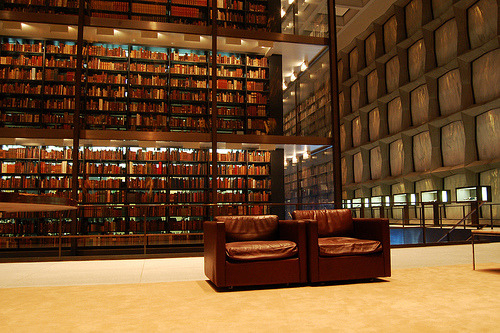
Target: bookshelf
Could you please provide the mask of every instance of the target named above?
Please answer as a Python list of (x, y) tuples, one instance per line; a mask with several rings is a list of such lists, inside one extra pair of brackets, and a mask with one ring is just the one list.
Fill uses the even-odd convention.
[[(104, 147), (85, 147), (80, 151), (81, 171), (79, 201), (86, 206), (80, 215), (81, 234), (126, 234), (143, 232), (142, 221), (146, 219), (148, 232), (166, 233), (171, 232), (201, 232), (202, 221), (209, 218), (208, 209), (201, 205), (209, 203), (211, 180), (208, 173), (209, 169), (208, 163), (211, 153), (207, 150), (197, 149), (120, 147), (116, 148)], [(225, 208), (227, 214), (249, 213), (258, 214), (269, 213), (265, 209), (255, 206), (245, 207), (231, 206), (231, 204), (244, 202), (257, 203), (270, 202), (271, 183), (270, 174), (270, 151), (253, 151), (233, 150), (218, 154), (219, 188), (217, 201), (228, 204)], [(150, 207), (136, 206), (145, 203), (175, 203), (180, 205)], [(104, 203), (109, 207), (101, 207)], [(92, 205), (99, 206), (92, 209)]]
[[(5, 192), (10, 192), (34, 194), (47, 194), (69, 198), (71, 194), (72, 174), (72, 149), (68, 147), (41, 146), (0, 145), (0, 188)], [(51, 214), (36, 215), (28, 213), (11, 213), (4, 216), (0, 221), (0, 236), (6, 236), (53, 235), (58, 233), (58, 225), (59, 219), (55, 219)], [(63, 233), (70, 233), (70, 220), (63, 219)]]
[[(83, 108), (82, 112), (84, 128), (91, 130), (115, 130), (189, 132), (209, 132), (211, 127), (211, 105), (210, 52), (205, 50), (194, 50), (134, 45), (119, 45), (103, 43), (87, 43), (83, 49), (84, 63), (82, 90)], [(72, 129), (74, 121), (75, 98), (76, 42), (51, 40), (42, 41), (3, 37), (0, 64), (0, 127), (16, 127)], [(217, 126), (220, 133), (261, 134), (269, 132), (269, 69), (267, 57), (254, 55), (218, 53), (217, 58), (217, 98), (218, 112)]]
[(67, 129), (71, 129), (73, 125), (73, 114), (75, 106), (75, 81), (76, 59), (76, 46), (74, 42), (69, 41), (42, 41), (3, 37), (1, 41), (0, 62), (0, 127), (17, 127)]
[(34, 13), (64, 14), (67, 15), (78, 15), (79, 0), (5, 0), (1, 6), (0, 4), (0, 10), (7, 10), (19, 12)]

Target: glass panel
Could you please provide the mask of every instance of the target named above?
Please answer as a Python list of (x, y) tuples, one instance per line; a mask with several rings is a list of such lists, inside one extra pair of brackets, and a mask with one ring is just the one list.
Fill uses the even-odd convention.
[[(76, 42), (67, 40), (63, 41), (57, 40), (39, 40), (11, 37), (2, 37), (0, 41), (2, 51), (0, 77), (2, 81), (0, 97), (0, 127), (46, 128), (55, 129), (72, 129), (75, 104)], [(43, 38), (45, 35), (42, 30), (39, 37)], [(63, 35), (69, 38), (72, 34), (68, 33)]]
[(438, 83), (438, 93), (441, 115), (448, 115), (457, 111), (461, 110), (462, 85), (460, 79), (460, 75), (459, 68), (451, 71), (439, 78)]
[(443, 166), (453, 166), (463, 164), (465, 159), (465, 143), (466, 145), (464, 127), (462, 121), (457, 121), (445, 126), (441, 128), (441, 144), (443, 160)]
[(422, 76), (423, 76), (425, 68), (425, 57), (426, 59), (425, 50), (425, 46), (423, 38), (412, 45), (408, 50), (408, 65), (409, 69), (410, 81), (413, 81)]
[(429, 101), (428, 90), (426, 85), (422, 85), (411, 92), (411, 108), (412, 122), (414, 126), (424, 124), (428, 119), (428, 115)]
[(469, 8), (467, 12), (468, 16), (468, 23), (469, 37), (471, 45), (471, 48), (475, 48), (490, 40), (496, 36), (498, 17), (498, 5), (496, 0), (481, 0)]
[(452, 19), (445, 23), (435, 31), (435, 45), (437, 65), (442, 66), (454, 59), (457, 55), (458, 32), (457, 27), (456, 20)]
[[(280, 109), (277, 96), (283, 90), (283, 126), (285, 135), (299, 135), (325, 137), (331, 135), (330, 71), (328, 50), (319, 45), (312, 45), (289, 43), (273, 43), (272, 47), (263, 50), (273, 53), (270, 64), (281, 63), (281, 72), (271, 69), (270, 77), (277, 77), (282, 76), (283, 80), (281, 85), (275, 84), (269, 79), (269, 83), (275, 89), (269, 89), (270, 95), (270, 104), (268, 105), (270, 112), (278, 117)], [(244, 41), (247, 46), (253, 41)], [(280, 120), (276, 117), (279, 129)]]
[(491, 100), (500, 96), (500, 71), (496, 69), (500, 68), (500, 49), (497, 49), (484, 55), (472, 63), (472, 80), (474, 95), (476, 103), (482, 103)]
[(369, 133), (370, 141), (374, 141), (378, 139), (380, 136), (380, 112), (378, 108), (375, 108), (369, 112)]
[[(286, 34), (291, 34), (307, 36), (324, 37), (328, 37), (328, 10), (326, 2), (314, 2), (302, 0), (295, 1), (283, 0), (281, 2), (281, 31)], [(262, 3), (262, 1), (255, 0), (256, 3)], [(274, 2), (269, 2), (271, 6)]]
[(19, 12), (36, 13), (48, 13), (59, 14), (74, 15), (78, 15), (79, 4), (79, 0), (57, 1), (35, 1), (14, 0), (2, 1), (2, 10), (6, 10)]
[(492, 160), (500, 157), (500, 108), (495, 108), (476, 117), (476, 131), (478, 150), (478, 156), (480, 160)]
[(392, 134), (400, 132), (402, 129), (402, 106), (400, 97), (397, 97), (388, 103), (388, 121), (389, 133)]
[(430, 133), (427, 131), (414, 136), (413, 139), (413, 159), (415, 171), (419, 172), (420, 171), (425, 171), (430, 169), (431, 160), (432, 152), (431, 153), (432, 148), (431, 144)]

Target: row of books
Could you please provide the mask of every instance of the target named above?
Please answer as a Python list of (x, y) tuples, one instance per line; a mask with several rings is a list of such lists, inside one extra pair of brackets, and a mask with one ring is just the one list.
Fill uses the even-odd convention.
[(14, 173), (27, 174), (38, 173), (47, 174), (58, 173), (56, 174), (65, 173), (71, 173), (73, 167), (67, 161), (63, 161), (57, 164), (42, 162), (38, 163), (32, 162), (12, 162), (14, 163), (6, 162), (1, 163), (1, 170), (2, 174), (9, 174)]

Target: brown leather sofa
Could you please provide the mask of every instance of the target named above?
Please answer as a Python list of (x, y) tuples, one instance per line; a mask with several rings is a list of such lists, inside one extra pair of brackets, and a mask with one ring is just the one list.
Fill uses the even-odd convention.
[(294, 220), (279, 221), (277, 216), (273, 215), (264, 216), (217, 216), (214, 221), (204, 221), (204, 267), (206, 276), (218, 287), (227, 287), (272, 284), (305, 283), (307, 279), (306, 222)]
[(307, 221), (308, 255), (308, 279), (310, 283), (342, 280), (363, 279), (379, 277), (387, 277), (391, 275), (390, 252), (390, 235), (388, 219), (379, 218), (353, 218), (350, 209), (334, 209), (332, 210), (306, 210), (294, 211), (292, 215), (294, 219)]

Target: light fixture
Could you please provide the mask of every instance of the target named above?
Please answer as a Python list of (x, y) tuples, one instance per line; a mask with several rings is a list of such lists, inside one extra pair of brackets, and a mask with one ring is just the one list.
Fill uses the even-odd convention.
[(309, 159), (309, 155), (310, 156), (307, 150), (303, 153), (303, 159)]
[(304, 71), (308, 68), (308, 64), (307, 66), (306, 61), (303, 61), (300, 66), (300, 70), (302, 71)]
[(282, 89), (285, 90), (287, 89), (287, 86), (285, 81), (283, 81), (283, 85)]
[(288, 3), (291, 4), (295, 1), (293, 0), (288, 0)]
[(284, 159), (284, 167), (287, 167), (288, 165), (287, 159)]
[(281, 15), (282, 19), (286, 14), (286, 10), (285, 12), (284, 8), (281, 8)]
[(295, 72), (292, 72), (291, 78), (291, 82), (295, 81), (297, 78)]
[(295, 156), (297, 155), (293, 155), (292, 160), (292, 164), (296, 164), (298, 161), (297, 157)]

